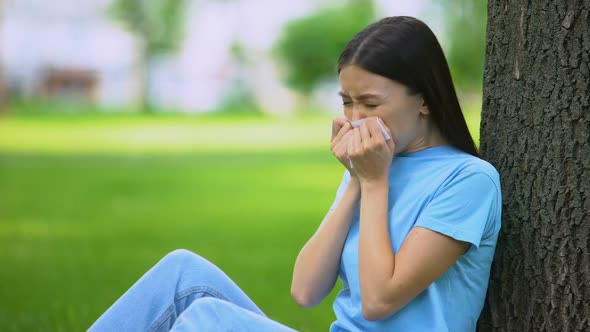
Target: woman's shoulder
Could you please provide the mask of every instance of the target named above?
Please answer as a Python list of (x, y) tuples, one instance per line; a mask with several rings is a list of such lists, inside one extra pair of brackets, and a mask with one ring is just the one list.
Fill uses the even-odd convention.
[(495, 167), (489, 162), (479, 157), (474, 156), (470, 154), (462, 152), (461, 161), (458, 166), (458, 171), (464, 175), (473, 174), (484, 174), (488, 176), (492, 181), (499, 184), (500, 178), (499, 173)]
[(440, 146), (434, 148), (430, 154), (435, 157), (440, 157), (439, 162), (448, 163), (464, 172), (482, 172), (494, 178), (498, 178), (499, 176), (498, 172), (492, 164), (478, 156), (473, 155), (451, 146)]
[(496, 191), (500, 192), (500, 176), (496, 168), (489, 162), (481, 158), (462, 151), (455, 148), (449, 148), (444, 158), (440, 158), (439, 162), (446, 164), (447, 174), (445, 184), (455, 183), (458, 181), (465, 181), (477, 183), (479, 185), (487, 184), (486, 186), (494, 186)]

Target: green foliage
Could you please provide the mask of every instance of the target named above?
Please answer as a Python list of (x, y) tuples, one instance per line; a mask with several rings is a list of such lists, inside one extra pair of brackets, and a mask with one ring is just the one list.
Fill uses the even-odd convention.
[(373, 2), (369, 0), (352, 0), (342, 7), (321, 9), (309, 16), (289, 22), (284, 29), (280, 38), (275, 46), (274, 53), (285, 66), (286, 81), (288, 85), (304, 94), (309, 95), (316, 85), (323, 81), (335, 78), (338, 58), (346, 44), (354, 35), (375, 19)]
[(124, 23), (128, 28), (139, 36), (145, 42), (145, 51), (149, 54), (158, 54), (173, 51), (179, 47), (183, 39), (185, 19), (188, 4), (187, 0), (115, 0), (110, 8), (110, 13), (115, 19)]
[(235, 40), (231, 43), (229, 51), (231, 56), (238, 64), (243, 65), (248, 64), (249, 60), (247, 54), (247, 47), (244, 46), (243, 43), (238, 40)]
[(483, 83), (483, 77), (485, 58), (486, 32), (487, 12), (487, 0), (481, 0), (473, 1), (471, 0), (450, 0), (443, 3), (443, 9), (446, 19), (448, 46), (446, 52), (454, 82), (459, 90), (476, 91), (481, 91)]

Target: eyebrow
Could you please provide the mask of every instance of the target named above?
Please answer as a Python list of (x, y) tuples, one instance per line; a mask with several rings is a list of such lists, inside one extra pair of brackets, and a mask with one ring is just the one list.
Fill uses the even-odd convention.
[[(360, 100), (373, 99), (383, 99), (384, 97), (384, 96), (376, 94), (369, 93), (365, 93), (358, 96), (356, 99)], [(342, 92), (337, 93), (342, 97), (347, 98), (351, 98), (350, 96)]]

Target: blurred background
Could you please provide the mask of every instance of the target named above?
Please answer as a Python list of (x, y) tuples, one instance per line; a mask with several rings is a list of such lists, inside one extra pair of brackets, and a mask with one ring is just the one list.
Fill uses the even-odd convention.
[(0, 331), (83, 331), (147, 270), (169, 251), (182, 247), (197, 252), (222, 268), (270, 317), (301, 331), (326, 331), (334, 318), (330, 304), (340, 286), (317, 308), (301, 309), (291, 300), (289, 292), (292, 267), (299, 250), (316, 229), (331, 203), (344, 170), (329, 152), (331, 118), (341, 115), (336, 66), (340, 51), (356, 32), (379, 18), (397, 15), (412, 15), (428, 23), (443, 45), (470, 129), (478, 142), (484, 57), (487, 1), (388, 0), (149, 0), (0, 0)]

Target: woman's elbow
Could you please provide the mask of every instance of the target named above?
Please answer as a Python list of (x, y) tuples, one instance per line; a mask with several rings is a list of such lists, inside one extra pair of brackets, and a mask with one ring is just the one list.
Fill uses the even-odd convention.
[(380, 312), (370, 309), (363, 307), (362, 313), (365, 320), (370, 321), (377, 321), (383, 319), (383, 317)]
[(319, 303), (312, 295), (307, 292), (300, 290), (298, 290), (292, 287), (291, 290), (291, 295), (292, 297), (299, 306), (303, 308), (310, 308), (315, 306)]
[(378, 301), (367, 301), (361, 303), (362, 309), (362, 313), (365, 320), (370, 321), (375, 321), (382, 320), (392, 315), (397, 309), (391, 306)]

